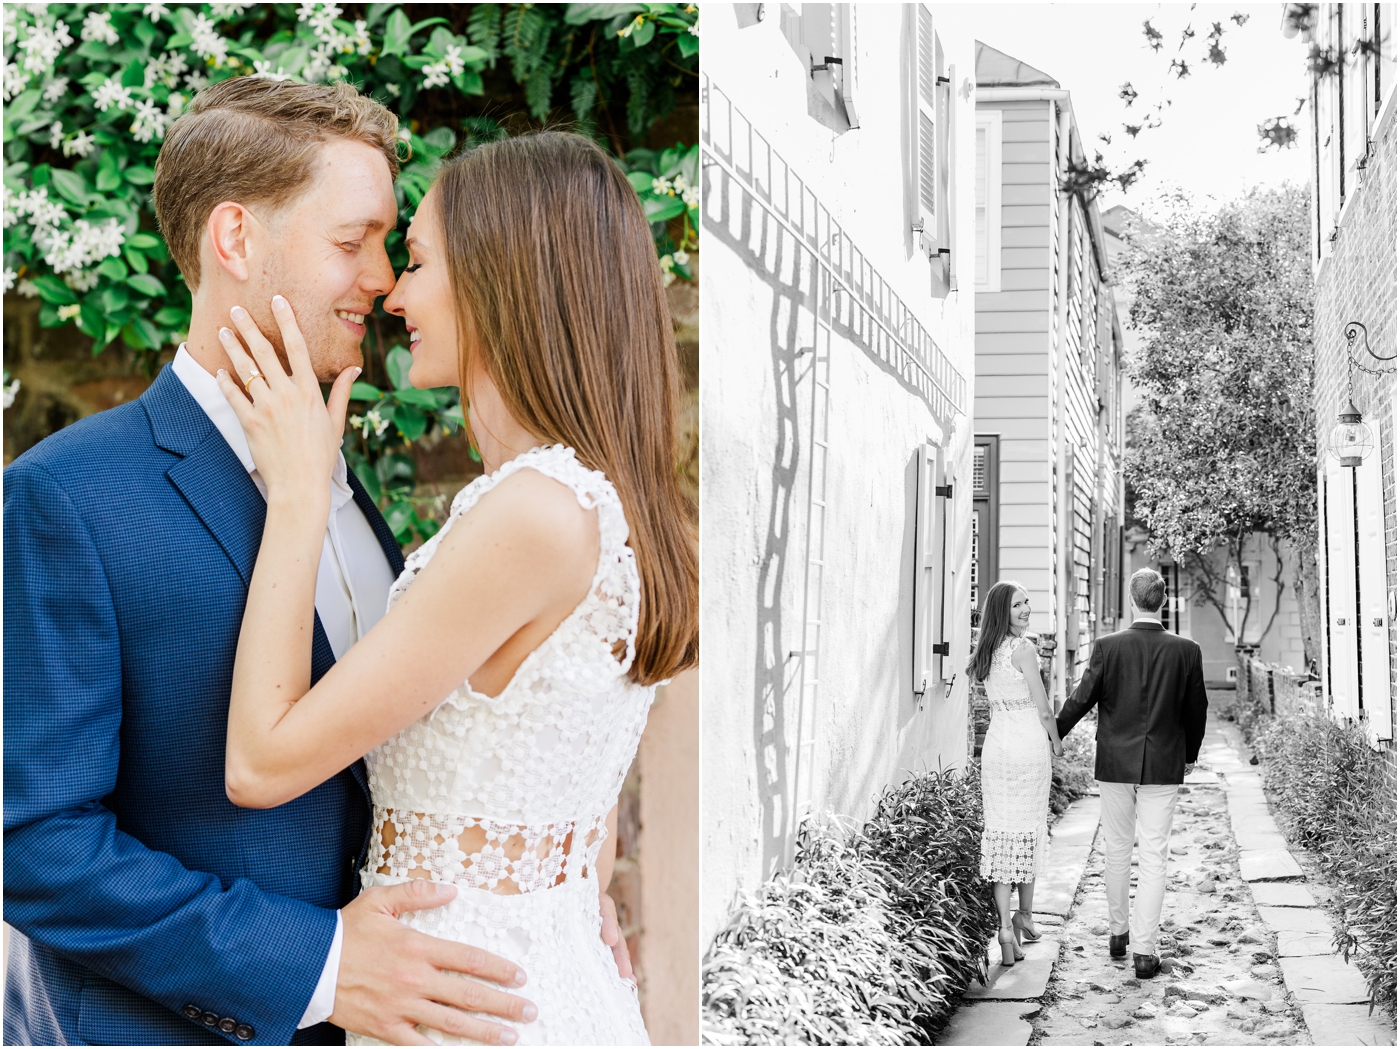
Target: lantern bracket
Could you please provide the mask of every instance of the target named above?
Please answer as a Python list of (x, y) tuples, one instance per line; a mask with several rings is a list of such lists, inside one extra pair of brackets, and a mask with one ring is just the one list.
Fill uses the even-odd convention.
[(1344, 327), (1344, 335), (1347, 341), (1349, 370), (1349, 379), (1351, 369), (1358, 369), (1369, 374), (1377, 375), (1392, 374), (1397, 370), (1395, 365), (1378, 369), (1366, 366), (1356, 359), (1355, 347), (1359, 335), (1362, 347), (1371, 358), (1383, 363), (1396, 361), (1397, 353), (1386, 356), (1378, 355), (1369, 345), (1369, 337), (1365, 325), (1358, 321), (1351, 321)]

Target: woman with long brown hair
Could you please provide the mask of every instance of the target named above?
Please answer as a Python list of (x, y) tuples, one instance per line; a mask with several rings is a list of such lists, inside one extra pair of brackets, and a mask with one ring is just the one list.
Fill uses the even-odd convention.
[[(987, 593), (977, 644), (967, 669), (971, 680), (984, 683), (992, 714), (982, 749), (981, 774), (984, 814), (980, 867), (981, 877), (991, 882), (1000, 924), (998, 935), (1003, 964), (1010, 965), (1023, 957), (1018, 944), (1041, 939), (1032, 917), (1035, 878), (1044, 869), (1052, 756), (1062, 754), (1062, 747), (1041, 677), (1035, 647), (1024, 636), (1029, 626), (1031, 609), (1026, 589), (1012, 581), (999, 581)], [(1018, 886), (1020, 908), (1013, 912), (1010, 905), (1012, 885)]]
[(351, 371), (341, 376), (324, 406), (288, 304), (273, 300), (292, 374), (286, 376), (267, 340), (245, 319), (238, 324), (252, 358), (230, 333), (223, 340), (239, 376), (221, 378), (268, 490), (267, 520), (240, 635), (229, 720), (226, 773), (229, 797), (244, 807), (282, 805), (365, 754), (374, 809), (369, 855), (359, 875), (365, 887), (425, 878), (458, 887), (450, 904), (401, 919), (437, 936), (473, 945), (521, 964), (538, 1019), (501, 1029), (454, 1010), (398, 1033), (402, 1044), (483, 1040), (527, 1044), (642, 1044), (647, 1041), (635, 994), (599, 938), (598, 893), (611, 875), (616, 802), (658, 684), (698, 661), (698, 557), (693, 511), (680, 488), (673, 459), (677, 362), (659, 268), (641, 203), (617, 166), (593, 143), (577, 135), (549, 132), (483, 145), (445, 164), (407, 232), (410, 262), (384, 306), (408, 324), (416, 388), (460, 385), (469, 431), (487, 472), (458, 493), (443, 529), (411, 555), (390, 593), (388, 614), (312, 687), (309, 676), (316, 567), (326, 528), (325, 483), (339, 448)]

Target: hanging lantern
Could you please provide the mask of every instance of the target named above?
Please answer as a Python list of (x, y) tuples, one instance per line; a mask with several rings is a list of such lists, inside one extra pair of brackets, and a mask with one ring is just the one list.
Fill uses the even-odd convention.
[(1338, 419), (1338, 424), (1333, 428), (1328, 443), (1329, 452), (1339, 460), (1342, 467), (1357, 468), (1374, 447), (1374, 437), (1370, 427), (1363, 422), (1360, 413), (1349, 398)]

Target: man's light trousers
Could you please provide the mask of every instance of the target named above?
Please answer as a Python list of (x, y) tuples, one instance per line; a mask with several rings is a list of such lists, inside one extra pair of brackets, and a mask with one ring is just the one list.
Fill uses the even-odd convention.
[[(1100, 782), (1101, 820), (1104, 829), (1106, 859), (1105, 880), (1110, 931), (1114, 935), (1130, 932), (1131, 953), (1155, 956), (1164, 897), (1171, 825), (1179, 789), (1177, 785), (1142, 785), (1123, 783)], [(1137, 834), (1139, 853), (1137, 892), (1130, 918), (1129, 888), (1135, 829)]]

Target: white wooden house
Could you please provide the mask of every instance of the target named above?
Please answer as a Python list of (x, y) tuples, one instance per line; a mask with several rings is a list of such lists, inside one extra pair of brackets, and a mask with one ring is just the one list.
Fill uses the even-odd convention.
[(752, 888), (792, 859), (798, 826), (807, 815), (829, 813), (863, 819), (881, 788), (912, 775), (966, 762), (972, 457), (973, 281), (973, 41), (947, 33), (933, 5), (743, 5), (708, 7), (701, 103), (705, 293), (702, 308), (702, 439), (703, 826), (702, 933), (707, 940), (723, 921), (738, 888)]
[(976, 250), (975, 504), (977, 603), (996, 579), (1012, 578), (1026, 585), (1033, 605), (1032, 630), (1055, 640), (1054, 698), (1062, 702), (1094, 637), (1117, 629), (1121, 615), (1123, 413), (1122, 408), (1122, 331), (1109, 282), (1107, 249), (1097, 204), (1085, 194), (1067, 194), (1062, 186), (1072, 163), (1083, 164), (1084, 155), (1068, 92), (1047, 74), (980, 42), (976, 43)]

